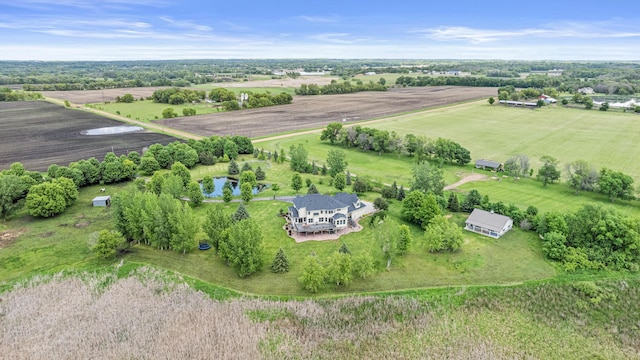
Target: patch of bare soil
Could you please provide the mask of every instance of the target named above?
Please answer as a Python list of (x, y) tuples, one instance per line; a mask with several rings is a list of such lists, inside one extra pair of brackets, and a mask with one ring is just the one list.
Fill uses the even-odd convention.
[(40, 235), (41, 238), (48, 238), (54, 235), (56, 233), (52, 231), (47, 231), (49, 232), (45, 232), (41, 234)]
[(0, 232), (0, 249), (7, 247), (13, 243), (20, 235), (28, 231), (26, 230), (28, 229), (21, 229), (17, 230), (7, 230)]
[(444, 187), (444, 190), (451, 190), (457, 188), (457, 187), (469, 182), (480, 181), (484, 181), (490, 179), (487, 175), (475, 173), (471, 174), (464, 177), (460, 180), (455, 183), (448, 185)]
[(88, 221), (83, 221), (85, 222), (80, 222), (75, 224), (74, 226), (77, 228), (84, 228), (90, 225), (90, 222)]

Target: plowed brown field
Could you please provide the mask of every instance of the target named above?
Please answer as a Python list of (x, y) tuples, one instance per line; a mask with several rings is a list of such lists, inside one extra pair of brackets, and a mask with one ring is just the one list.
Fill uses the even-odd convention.
[(443, 86), (441, 87), (393, 88), (386, 92), (365, 92), (341, 95), (303, 96), (295, 96), (292, 104), (287, 105), (177, 118), (158, 121), (163, 125), (184, 131), (204, 136), (217, 135), (241, 135), (251, 137), (256, 137), (303, 129), (322, 127), (331, 122), (350, 122), (377, 118), (427, 108), (434, 107), (496, 95), (496, 89), (485, 87), (463, 87)]
[(102, 160), (107, 152), (113, 151), (118, 155), (133, 151), (141, 152), (143, 147), (158, 143), (166, 144), (177, 139), (172, 137), (147, 131), (143, 131), (121, 134), (90, 136), (81, 134), (81, 131), (96, 128), (125, 125), (123, 123), (84, 111), (67, 109), (61, 106), (41, 101), (29, 102), (0, 102), (0, 169), (7, 169), (12, 162), (20, 162), (29, 170), (45, 171), (50, 164), (67, 165), (71, 162), (92, 157)]

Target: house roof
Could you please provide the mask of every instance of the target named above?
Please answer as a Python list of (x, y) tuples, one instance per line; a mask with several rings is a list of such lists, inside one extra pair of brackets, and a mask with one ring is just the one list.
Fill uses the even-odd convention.
[(480, 159), (475, 162), (476, 166), (485, 166), (494, 168), (498, 168), (500, 165), (500, 163), (490, 160)]
[(298, 210), (293, 206), (291, 206), (287, 208), (289, 212), (293, 218), (298, 218), (299, 216)]
[(337, 213), (333, 216), (333, 219), (347, 218), (345, 217), (347, 216), (341, 213)]
[(330, 196), (319, 194), (308, 194), (303, 196), (299, 196), (293, 199), (293, 202), (296, 209), (306, 208), (307, 211), (322, 210), (333, 210), (341, 208), (349, 207), (349, 212), (356, 208), (352, 205), (358, 201), (358, 198), (356, 194), (339, 193), (334, 196)]
[(512, 219), (506, 216), (475, 208), (471, 213), (466, 221), (467, 224), (478, 226), (492, 230), (496, 232), (500, 232), (506, 226), (508, 221)]

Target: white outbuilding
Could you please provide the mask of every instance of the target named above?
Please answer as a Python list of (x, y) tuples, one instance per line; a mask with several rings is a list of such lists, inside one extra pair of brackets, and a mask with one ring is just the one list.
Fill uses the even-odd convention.
[(513, 225), (513, 221), (510, 217), (475, 208), (471, 213), (465, 223), (465, 230), (472, 231), (487, 236), (495, 238), (499, 238), (511, 229)]
[(110, 205), (111, 201), (111, 196), (97, 196), (92, 200), (94, 208), (95, 207), (105, 207)]

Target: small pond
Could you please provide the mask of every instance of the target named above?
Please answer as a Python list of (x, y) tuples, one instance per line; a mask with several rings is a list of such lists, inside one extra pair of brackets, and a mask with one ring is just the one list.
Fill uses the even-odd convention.
[[(215, 190), (211, 193), (207, 193), (203, 190), (204, 196), (208, 198), (221, 198), (223, 191), (223, 186), (228, 179), (232, 187), (232, 191), (233, 196), (240, 196), (241, 194), (240, 185), (238, 180), (236, 179), (224, 177), (217, 177), (212, 180), (214, 180)], [(256, 195), (266, 187), (266, 185), (260, 184), (258, 186), (253, 188), (253, 194)], [(201, 189), (203, 184), (200, 184)]]
[(107, 135), (120, 134), (140, 131), (145, 130), (139, 126), (130, 126), (125, 125), (121, 126), (106, 127), (97, 128), (81, 131), (81, 135), (93, 135), (91, 136), (100, 135)]

